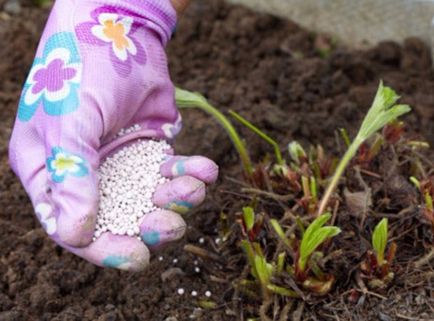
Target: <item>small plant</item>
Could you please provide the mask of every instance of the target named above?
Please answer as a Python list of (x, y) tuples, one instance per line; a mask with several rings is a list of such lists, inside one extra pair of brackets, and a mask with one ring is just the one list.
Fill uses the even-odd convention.
[(321, 268), (319, 262), (324, 256), (323, 252), (318, 250), (326, 241), (337, 235), (341, 232), (340, 228), (333, 226), (323, 226), (330, 219), (331, 215), (327, 213), (316, 218), (305, 230), (301, 222), (299, 224), (302, 234), (301, 241), (295, 242), (294, 238), (289, 240), (277, 220), (269, 220), (276, 233), (285, 245), (289, 248), (293, 248), (295, 254), (295, 258), (292, 265), (287, 267), (287, 272), (294, 277), (295, 281), (300, 284), (306, 289), (317, 295), (323, 295), (329, 292), (333, 283), (335, 278), (331, 275), (324, 273)]
[(262, 297), (266, 301), (272, 293), (287, 297), (298, 297), (298, 295), (295, 291), (273, 283), (273, 279), (281, 274), (284, 268), (285, 254), (284, 252), (279, 253), (274, 261), (270, 262), (268, 261), (260, 244), (256, 242), (253, 242), (254, 237), (251, 236), (258, 223), (262, 226), (262, 218), (259, 223), (256, 217), (262, 217), (255, 214), (252, 207), (244, 207), (242, 217), (242, 226), (246, 233), (247, 239), (241, 241), (241, 246), (245, 253), (250, 267), (250, 274), (253, 276), (254, 280), (250, 280), (244, 279), (239, 282), (239, 286), (242, 291), (251, 296), (256, 297), (256, 288), (259, 287), (261, 289)]
[(307, 154), (303, 148), (297, 141), (294, 141), (288, 144), (288, 151), (291, 158), (297, 165), (301, 165), (300, 164), (307, 161), (308, 160), (307, 156), (308, 158)]
[(256, 298), (256, 293), (255, 288), (259, 285), (264, 300), (268, 299), (272, 293), (287, 297), (299, 297), (299, 295), (293, 290), (273, 284), (273, 278), (283, 271), (284, 254), (280, 254), (275, 262), (268, 262), (259, 244), (255, 242), (253, 244), (247, 240), (242, 240), (241, 245), (247, 257), (250, 268), (251, 275), (254, 277), (254, 281), (244, 279), (239, 282), (240, 288), (246, 293)]
[(383, 83), (381, 82), (378, 89), (373, 103), (362, 123), (358, 133), (341, 160), (320, 203), (317, 215), (321, 215), (325, 211), (332, 194), (338, 185), (339, 181), (350, 161), (356, 154), (358, 150), (362, 145), (366, 141), (378, 131), (388, 124), (394, 121), (403, 114), (407, 113), (411, 110), (409, 106), (396, 104), (399, 98), (395, 92), (391, 88), (383, 86)]
[(384, 257), (388, 239), (388, 220), (384, 217), (378, 224), (375, 228), (372, 237), (372, 245), (376, 256), (376, 260), (379, 266), (383, 266), (386, 263)]
[(338, 235), (341, 231), (338, 227), (332, 226), (322, 226), (330, 219), (331, 215), (329, 214), (323, 214), (317, 218), (311, 223), (303, 234), (299, 252), (299, 258), (297, 264), (297, 269), (299, 273), (305, 273), (306, 271), (308, 261), (316, 249), (328, 239)]
[(411, 177), (410, 180), (415, 186), (419, 191), (422, 197), (422, 202), (423, 206), (422, 208), (423, 214), (425, 218), (432, 226), (434, 233), (434, 177), (428, 178), (420, 181), (415, 177)]
[(366, 279), (368, 279), (368, 286), (373, 289), (381, 289), (386, 287), (394, 278), (394, 273), (391, 268), (392, 263), (396, 253), (397, 247), (396, 243), (392, 242), (389, 247), (389, 249), (386, 254), (386, 249), (388, 241), (388, 220), (384, 217), (376, 226), (372, 234), (372, 243), (373, 251), (368, 251), (365, 261), (362, 262), (361, 269)]
[(252, 207), (248, 206), (249, 207), (244, 207), (242, 211), (242, 214), (239, 220), (241, 227), (243, 235), (247, 237), (250, 241), (254, 241), (257, 237), (262, 228), (263, 222), (263, 215), (256, 215)]

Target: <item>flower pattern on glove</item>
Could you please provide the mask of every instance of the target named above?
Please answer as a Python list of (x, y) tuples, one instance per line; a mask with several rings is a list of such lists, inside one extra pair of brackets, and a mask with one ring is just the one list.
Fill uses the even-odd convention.
[(110, 6), (103, 6), (92, 11), (91, 15), (94, 21), (81, 23), (75, 29), (77, 37), (81, 42), (97, 46), (106, 46), (110, 48), (109, 51), (110, 60), (115, 70), (120, 76), (125, 77), (132, 73), (132, 60), (143, 66), (146, 62), (146, 54), (144, 49), (136, 39), (135, 41), (134, 34), (141, 25), (135, 20), (136, 16), (131, 12)]
[(169, 123), (163, 124), (161, 128), (166, 138), (171, 139), (172, 139), (181, 131), (182, 127), (182, 117), (180, 113), (179, 112), (176, 120), (175, 123)]
[(78, 108), (79, 104), (78, 89), (80, 85), (82, 66), (73, 33), (65, 32), (52, 35), (47, 41), (44, 48), (42, 57), (36, 57), (26, 81), (20, 101), (18, 111), (18, 119), (22, 121), (29, 121), (33, 116), (41, 103), (45, 112), (50, 115), (55, 116), (63, 115), (72, 112)]
[(88, 174), (87, 162), (82, 158), (66, 151), (60, 147), (52, 147), (52, 155), (47, 159), (46, 164), (48, 170), (51, 174), (52, 180), (57, 183), (63, 182), (67, 175), (71, 175), (77, 177), (82, 177)]

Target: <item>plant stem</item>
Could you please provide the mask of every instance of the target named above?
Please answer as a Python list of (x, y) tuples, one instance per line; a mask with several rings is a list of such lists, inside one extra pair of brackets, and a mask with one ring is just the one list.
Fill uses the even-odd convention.
[(217, 109), (210, 104), (203, 96), (197, 93), (193, 93), (182, 89), (176, 88), (176, 102), (179, 108), (198, 108), (212, 116), (225, 130), (230, 138), (241, 160), (242, 166), (247, 177), (251, 180), (253, 172), (253, 167), (248, 153), (243, 142), (239, 136), (237, 132), (226, 116)]
[(259, 136), (273, 147), (277, 161), (278, 165), (283, 165), (284, 161), (279, 147), (278, 143), (273, 139), (258, 128), (243, 117), (234, 111), (230, 110), (229, 109), (229, 114), (242, 124), (251, 130), (256, 134)]
[(321, 200), (318, 212), (317, 211), (317, 216), (321, 215), (325, 211), (329, 201), (339, 182), (339, 181), (347, 166), (356, 153), (358, 149), (363, 142), (363, 140), (356, 138), (353, 142), (349, 147), (341, 160), (338, 165), (330, 183), (327, 188), (325, 193)]

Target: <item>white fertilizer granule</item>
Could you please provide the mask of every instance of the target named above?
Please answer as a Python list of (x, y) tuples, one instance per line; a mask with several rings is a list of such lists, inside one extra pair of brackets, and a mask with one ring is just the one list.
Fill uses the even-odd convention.
[(99, 191), (100, 201), (96, 229), (94, 235), (94, 241), (103, 233), (108, 231), (114, 234), (119, 235), (138, 236), (140, 231), (139, 228), (139, 222), (143, 216), (157, 209), (152, 200), (153, 195), (157, 186), (168, 180), (160, 175), (160, 166), (167, 155), (165, 153), (170, 147), (165, 141), (145, 140), (140, 140), (118, 151), (103, 162), (99, 169), (99, 181), (100, 186)]

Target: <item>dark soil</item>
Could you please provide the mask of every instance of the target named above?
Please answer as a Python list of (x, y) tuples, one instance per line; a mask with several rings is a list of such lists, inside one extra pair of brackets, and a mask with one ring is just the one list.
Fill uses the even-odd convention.
[[(0, 234), (0, 320), (156, 320), (241, 320), (234, 304), (231, 283), (236, 272), (230, 262), (239, 262), (239, 255), (225, 258), (225, 265), (198, 259), (199, 273), (195, 272), (194, 256), (182, 249), (187, 242), (219, 253), (219, 246), (215, 244), (221, 222), (220, 212), (227, 213), (229, 223), (234, 221), (233, 214), (239, 210), (237, 188), (228, 177), (242, 179), (236, 155), (224, 132), (208, 117), (197, 111), (183, 111), (185, 127), (177, 142), (178, 152), (186, 154), (203, 154), (217, 161), (221, 168), (221, 181), (210, 190), (207, 203), (186, 218), (191, 226), (186, 239), (157, 255), (146, 272), (133, 274), (97, 268), (55, 246), (44, 234), (36, 220), (26, 194), (7, 164), (7, 145), (22, 84), (30, 66), (48, 11), (33, 7), (24, 1), (21, 12), (15, 16), (1, 11), (4, 1), (0, 0), (0, 35), (3, 45), (0, 49)], [(306, 31), (290, 22), (254, 13), (244, 8), (225, 5), (221, 0), (195, 1), (180, 24), (176, 35), (169, 47), (169, 58), (174, 82), (184, 88), (201, 92), (224, 111), (231, 107), (285, 145), (295, 139), (305, 143), (319, 143), (335, 151), (335, 129), (345, 127), (353, 135), (371, 102), (380, 79), (397, 91), (414, 110), (406, 119), (410, 136), (422, 136), (434, 145), (434, 80), (429, 49), (419, 39), (409, 39), (402, 45), (387, 41), (369, 50), (351, 50), (334, 44), (325, 36)], [(356, 305), (346, 304), (344, 298), (305, 306), (303, 320), (434, 320), (434, 300), (433, 273), (415, 276), (411, 286), (402, 280), (388, 291), (383, 299), (371, 294)], [(256, 161), (269, 152), (269, 147), (243, 130)], [(196, 309), (202, 300), (214, 300), (218, 305), (212, 310)], [(179, 286), (187, 291), (182, 297), (176, 293)], [(196, 299), (189, 295), (192, 289), (200, 293)], [(206, 290), (213, 292), (210, 299), (203, 296)], [(423, 249), (417, 248), (415, 252), (423, 255)], [(414, 245), (406, 244), (407, 253)], [(206, 244), (197, 243), (202, 236)], [(240, 264), (238, 274), (245, 267)]]

